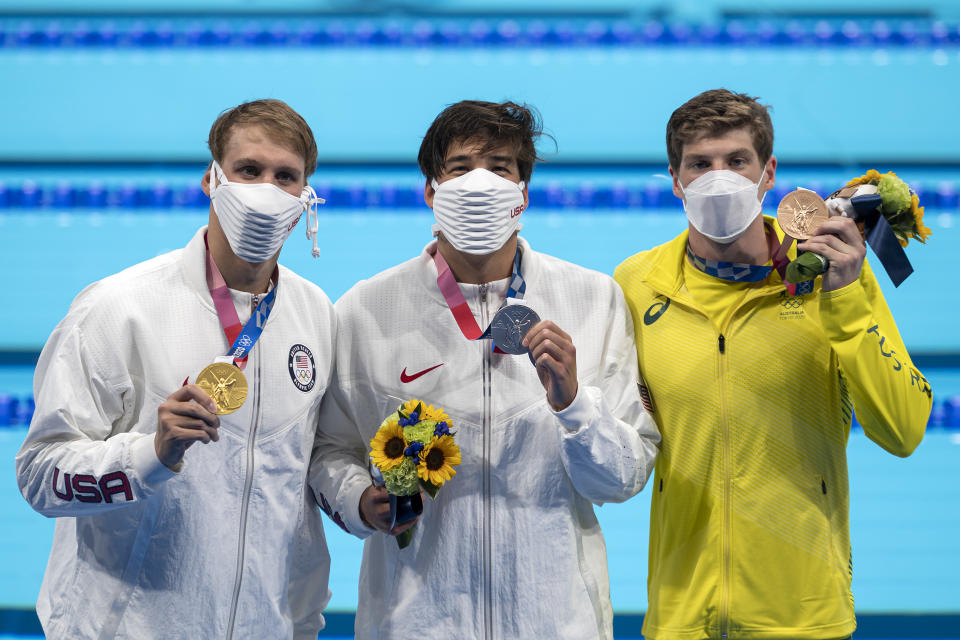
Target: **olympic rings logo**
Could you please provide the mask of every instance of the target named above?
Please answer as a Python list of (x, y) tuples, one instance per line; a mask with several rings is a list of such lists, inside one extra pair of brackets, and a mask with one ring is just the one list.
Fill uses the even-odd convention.
[(780, 307), (781, 306), (786, 309), (798, 309), (803, 306), (804, 302), (803, 298), (799, 296), (790, 297), (785, 294), (787, 293), (781, 293)]

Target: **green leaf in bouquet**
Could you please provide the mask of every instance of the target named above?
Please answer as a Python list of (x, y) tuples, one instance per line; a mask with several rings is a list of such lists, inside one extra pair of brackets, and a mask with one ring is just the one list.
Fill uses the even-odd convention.
[(420, 479), (420, 485), (430, 496), (430, 497), (435, 499), (440, 489), (440, 487), (422, 479)]
[(903, 180), (896, 176), (891, 172), (880, 176), (877, 187), (882, 200), (882, 209), (884, 214), (889, 215), (901, 211), (910, 209), (911, 201), (911, 195), (909, 187)]
[(422, 402), (418, 402), (418, 403), (414, 411), (417, 413), (418, 417), (422, 418), (423, 410)]
[(394, 537), (397, 542), (399, 548), (402, 549), (406, 548), (411, 543), (414, 529), (415, 529), (415, 525)]

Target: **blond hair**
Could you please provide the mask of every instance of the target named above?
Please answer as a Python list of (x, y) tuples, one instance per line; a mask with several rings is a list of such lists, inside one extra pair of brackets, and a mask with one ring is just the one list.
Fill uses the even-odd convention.
[(304, 180), (315, 172), (317, 161), (317, 147), (312, 131), (304, 119), (285, 102), (274, 99), (262, 99), (244, 103), (222, 112), (211, 127), (208, 138), (208, 145), (214, 160), (221, 164), (225, 149), (234, 128), (240, 126), (259, 126), (278, 144), (287, 148), (304, 158), (305, 168)]

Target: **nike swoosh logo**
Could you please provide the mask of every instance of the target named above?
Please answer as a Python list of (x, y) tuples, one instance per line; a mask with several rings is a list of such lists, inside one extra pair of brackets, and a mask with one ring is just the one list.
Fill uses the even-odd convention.
[(408, 375), (405, 367), (400, 376), (401, 383), (408, 383), (413, 381), (431, 371), (443, 365), (443, 362), (416, 373)]

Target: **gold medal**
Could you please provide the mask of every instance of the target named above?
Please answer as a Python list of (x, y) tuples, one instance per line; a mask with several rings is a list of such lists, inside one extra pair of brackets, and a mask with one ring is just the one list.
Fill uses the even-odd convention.
[(229, 414), (235, 411), (243, 405), (248, 393), (248, 384), (242, 371), (232, 363), (224, 362), (217, 362), (207, 366), (198, 374), (196, 384), (202, 388), (214, 401), (217, 407), (216, 413), (220, 415)]
[(778, 205), (777, 216), (780, 227), (788, 234), (794, 238), (803, 240), (808, 239), (819, 226), (829, 218), (828, 210), (822, 198), (812, 190), (798, 189), (786, 195)]

